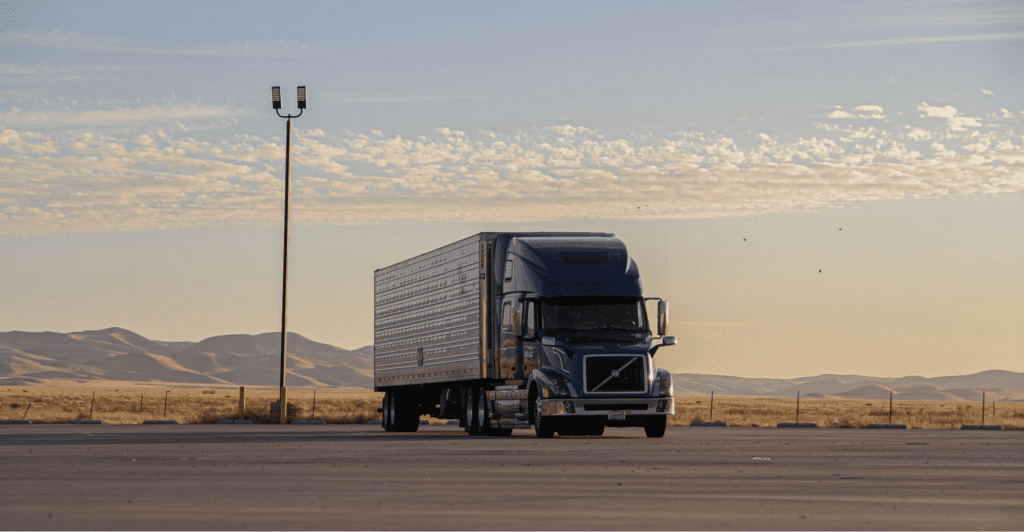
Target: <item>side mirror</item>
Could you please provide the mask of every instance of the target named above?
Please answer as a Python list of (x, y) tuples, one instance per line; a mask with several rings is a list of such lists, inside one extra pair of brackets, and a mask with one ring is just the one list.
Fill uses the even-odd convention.
[(657, 331), (657, 336), (665, 336), (667, 329), (667, 325), (669, 306), (667, 301), (658, 301), (658, 308)]
[(650, 355), (653, 357), (656, 353), (660, 347), (676, 345), (676, 337), (672, 336), (662, 336), (662, 344), (654, 345), (650, 351)]

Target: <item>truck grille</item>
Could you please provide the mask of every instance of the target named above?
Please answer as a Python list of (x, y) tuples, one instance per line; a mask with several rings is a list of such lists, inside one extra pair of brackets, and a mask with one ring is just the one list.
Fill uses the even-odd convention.
[(645, 370), (642, 356), (604, 355), (592, 355), (585, 357), (585, 388), (587, 392), (598, 393), (645, 392), (646, 388)]

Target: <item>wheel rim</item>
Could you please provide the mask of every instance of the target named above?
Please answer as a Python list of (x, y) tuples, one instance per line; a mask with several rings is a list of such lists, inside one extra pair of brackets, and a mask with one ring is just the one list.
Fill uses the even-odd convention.
[(482, 388), (477, 396), (476, 409), (476, 414), (477, 432), (483, 434), (487, 431), (489, 423), (488, 422), (486, 412), (486, 401), (485, 392)]
[(388, 406), (386, 411), (387, 415), (388, 428), (394, 428), (395, 422), (395, 395), (393, 391), (388, 394), (389, 398), (387, 402)]
[(469, 434), (477, 434), (478, 432), (477, 410), (476, 405), (476, 394), (474, 389), (470, 388), (467, 394), (467, 402), (468, 402), (466, 410), (466, 429)]

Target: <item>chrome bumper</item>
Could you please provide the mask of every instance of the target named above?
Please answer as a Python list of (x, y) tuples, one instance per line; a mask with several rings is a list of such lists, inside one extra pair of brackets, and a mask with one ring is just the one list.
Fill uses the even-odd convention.
[(650, 398), (646, 397), (630, 398), (587, 399), (566, 397), (562, 398), (540, 399), (541, 414), (545, 416), (599, 416), (611, 419), (623, 419), (627, 416), (675, 415), (674, 397), (664, 397)]

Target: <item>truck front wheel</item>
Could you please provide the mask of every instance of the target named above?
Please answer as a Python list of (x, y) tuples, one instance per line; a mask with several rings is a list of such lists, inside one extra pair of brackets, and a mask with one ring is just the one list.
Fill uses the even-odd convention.
[(652, 416), (647, 419), (644, 424), (644, 429), (647, 437), (652, 438), (660, 438), (664, 436), (667, 424), (667, 416), (658, 415), (656, 416)]
[(549, 418), (545, 419), (541, 411), (541, 402), (540, 404), (539, 396), (534, 402), (534, 425), (536, 436), (539, 438), (551, 438), (554, 436), (556, 429), (553, 419)]

